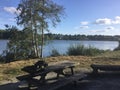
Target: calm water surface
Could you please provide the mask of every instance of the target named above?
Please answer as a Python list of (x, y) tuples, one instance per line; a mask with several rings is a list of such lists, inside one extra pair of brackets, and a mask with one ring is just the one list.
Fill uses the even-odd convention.
[(5, 51), (8, 41), (8, 40), (0, 40), (0, 55), (3, 51), (4, 49)]
[(81, 41), (75, 40), (77, 41), (73, 40), (54, 40), (50, 42), (45, 46), (44, 50), (44, 54), (48, 56), (49, 55), (51, 50), (54, 49), (58, 50), (61, 54), (65, 54), (63, 53), (67, 52), (68, 47), (75, 44), (80, 44), (85, 46), (88, 47), (90, 46), (98, 48), (99, 49), (106, 50), (110, 49), (108, 50), (113, 50), (117, 47), (119, 43), (116, 41)]
[[(81, 41), (75, 40), (77, 41), (73, 40), (52, 40), (54, 41), (49, 41), (44, 48), (44, 56), (49, 56), (51, 52), (51, 50), (55, 49), (59, 51), (59, 53), (64, 54), (67, 52), (67, 48), (72, 45), (77, 44), (85, 45), (86, 47), (90, 46), (95, 47), (99, 49), (105, 50), (109, 50), (107, 49), (111, 50), (115, 49), (118, 45), (118, 42), (116, 41)], [(0, 40), (0, 55), (4, 49), (5, 50), (8, 40)]]

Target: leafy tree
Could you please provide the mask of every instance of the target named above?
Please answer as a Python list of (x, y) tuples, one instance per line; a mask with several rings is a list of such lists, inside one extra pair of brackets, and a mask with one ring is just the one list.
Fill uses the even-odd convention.
[(119, 39), (119, 44), (117, 48), (114, 49), (114, 51), (120, 50), (120, 41)]
[[(58, 5), (51, 0), (21, 0), (20, 4), (19, 4), (17, 9), (21, 12), (20, 13), (17, 18), (17, 23), (20, 25), (24, 25), (24, 27), (29, 29), (31, 31), (32, 35), (32, 39), (31, 39), (33, 46), (35, 56), (38, 57), (40, 56), (43, 57), (43, 51), (44, 39), (44, 35), (45, 29), (47, 32), (50, 24), (53, 26), (56, 26), (57, 23), (61, 21), (60, 18), (63, 14), (63, 7), (59, 5)], [(41, 36), (40, 41), (42, 42), (40, 43), (39, 42), (38, 35), (40, 34)], [(40, 49), (39, 51), (39, 44), (40, 46), (41, 44), (41, 50)], [(41, 51), (41, 54), (39, 54), (39, 53), (40, 50)]]
[(5, 57), (6, 62), (10, 62), (12, 59), (12, 61), (22, 59), (32, 58), (35, 57), (31, 55), (33, 55), (33, 50), (29, 48), (32, 48), (32, 42), (30, 40), (30, 36), (29, 35), (31, 34), (28, 34), (29, 30), (25, 29), (21, 31), (18, 30), (17, 27), (13, 26), (9, 26), (5, 28), (7, 29), (6, 30), (10, 32), (9, 43), (7, 45), (7, 49), (2, 53), (6, 56)]

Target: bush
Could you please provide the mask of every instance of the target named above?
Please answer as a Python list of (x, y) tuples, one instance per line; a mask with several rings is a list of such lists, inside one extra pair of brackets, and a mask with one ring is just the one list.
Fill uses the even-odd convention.
[(60, 56), (60, 53), (55, 49), (54, 48), (51, 52), (50, 56), (56, 57), (54, 56)]
[(69, 55), (73, 55), (77, 56), (78, 55), (82, 55), (93, 56), (101, 53), (105, 51), (104, 50), (100, 50), (96, 48), (89, 46), (90, 47), (86, 47), (83, 45), (73, 45), (69, 47), (67, 53)]
[(113, 50), (115, 51), (120, 50), (120, 40), (119, 43), (118, 47)]

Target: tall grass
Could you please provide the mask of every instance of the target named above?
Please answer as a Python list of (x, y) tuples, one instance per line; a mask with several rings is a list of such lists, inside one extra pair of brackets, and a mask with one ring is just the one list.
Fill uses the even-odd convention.
[(77, 56), (78, 55), (90, 56), (94, 56), (100, 54), (104, 52), (104, 50), (100, 50), (94, 47), (88, 46), (90, 47), (86, 47), (83, 45), (71, 45), (68, 49), (67, 54), (69, 55), (73, 55)]
[(52, 50), (50, 54), (50, 56), (54, 57), (58, 56), (62, 56), (61, 55), (58, 51), (59, 50), (53, 49)]
[(120, 50), (120, 40), (119, 43), (118, 47), (113, 50), (115, 51)]

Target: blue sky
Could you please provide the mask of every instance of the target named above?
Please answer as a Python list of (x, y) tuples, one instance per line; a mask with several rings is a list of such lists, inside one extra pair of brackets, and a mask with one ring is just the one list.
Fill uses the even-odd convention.
[[(61, 5), (65, 8), (65, 16), (66, 17), (62, 18), (62, 22), (58, 24), (56, 28), (50, 28), (51, 30), (49, 31), (53, 33), (70, 34), (77, 34), (94, 35), (120, 35), (120, 0), (52, 0)], [(1, 29), (4, 28), (4, 24), (16, 25), (15, 17), (14, 12), (17, 12), (15, 8), (16, 8), (19, 2), (19, 0), (0, 0), (0, 27)]]

